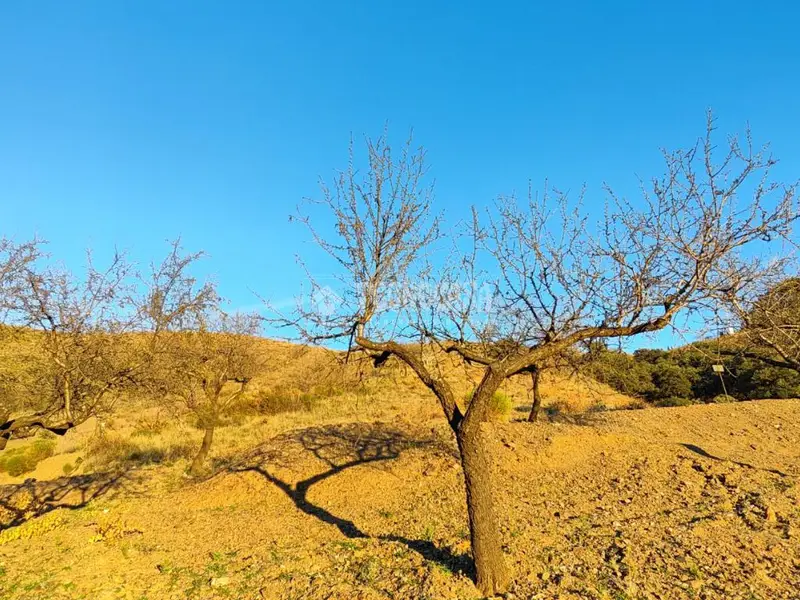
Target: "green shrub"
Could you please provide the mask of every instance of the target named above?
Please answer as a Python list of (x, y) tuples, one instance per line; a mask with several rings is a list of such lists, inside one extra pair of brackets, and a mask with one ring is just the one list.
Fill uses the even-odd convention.
[(658, 401), (673, 398), (688, 398), (693, 397), (692, 381), (690, 373), (684, 368), (667, 360), (659, 360), (653, 366), (652, 379), (654, 387), (654, 391), (650, 393), (650, 399)]
[(35, 464), (31, 463), (25, 455), (21, 453), (15, 453), (0, 460), (0, 472), (6, 472), (13, 477), (17, 477), (36, 468)]
[(513, 405), (511, 398), (507, 394), (497, 391), (493, 396), (490, 405), (492, 413), (498, 418), (507, 419), (511, 412)]
[[(723, 339), (702, 341), (671, 350), (653, 349), (640, 349), (631, 354), (610, 350), (599, 344), (592, 345), (586, 356), (588, 360), (586, 373), (622, 393), (642, 398), (658, 404), (676, 397), (683, 398), (705, 399), (710, 402), (720, 395), (724, 395), (722, 381), (712, 368), (712, 364), (723, 364), (725, 368), (723, 379), (729, 395), (734, 399), (783, 398), (800, 398), (800, 372), (790, 369), (775, 367), (752, 357), (747, 358), (736, 354), (737, 346), (731, 346), (732, 342)], [(721, 352), (724, 347), (727, 353)]]
[(76, 467), (71, 463), (67, 463), (63, 465), (62, 470), (65, 476), (69, 476), (70, 475), (75, 471)]
[[(513, 403), (510, 397), (503, 392), (499, 391), (494, 393), (490, 402), (490, 415), (493, 420), (507, 420), (513, 408)], [(465, 402), (468, 406), (471, 401), (474, 393), (474, 389), (465, 396)]]
[(628, 354), (599, 347), (592, 350), (591, 360), (587, 369), (587, 373), (599, 382), (603, 383), (624, 394), (636, 397), (648, 397), (654, 390), (651, 371), (651, 365)]
[(657, 406), (662, 407), (670, 407), (689, 406), (695, 404), (693, 400), (683, 397), (668, 397), (658, 400), (656, 403)]
[(52, 439), (46, 438), (38, 438), (30, 445), (14, 449), (6, 450), (0, 458), (0, 472), (5, 472), (14, 477), (17, 477), (21, 475), (35, 470), (39, 462), (51, 456), (55, 453), (56, 442)]
[(723, 394), (719, 394), (710, 399), (710, 403), (727, 403), (734, 402), (737, 400), (731, 396)]
[(49, 439), (44, 439), (40, 438), (35, 440), (33, 444), (29, 448), (29, 454), (33, 460), (37, 463), (44, 459), (54, 455), (56, 444), (55, 440)]

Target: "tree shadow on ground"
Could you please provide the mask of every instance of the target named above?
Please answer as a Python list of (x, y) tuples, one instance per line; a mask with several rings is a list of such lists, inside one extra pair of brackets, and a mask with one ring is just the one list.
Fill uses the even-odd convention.
[[(560, 423), (583, 426), (590, 426), (596, 423), (600, 420), (602, 414), (610, 411), (604, 407), (592, 407), (584, 411), (578, 412), (573, 412), (562, 408), (557, 405), (549, 405), (541, 408), (537, 422), (546, 423)], [(531, 409), (531, 405), (523, 405), (514, 408), (515, 412), (524, 413), (525, 417), (513, 420), (520, 422), (526, 422)]]
[[(403, 451), (420, 448), (429, 448), (453, 457), (452, 447), (436, 437), (415, 437), (385, 424), (354, 424), (313, 427), (287, 433), (274, 439), (268, 449), (262, 448), (235, 464), (226, 465), (225, 471), (234, 473), (253, 472), (263, 477), (286, 494), (300, 511), (338, 528), (345, 537), (352, 539), (367, 539), (371, 537), (360, 529), (354, 522), (336, 515), (307, 499), (310, 490), (313, 486), (350, 468), (393, 460), (398, 458)], [(436, 547), (431, 541), (415, 540), (395, 535), (384, 535), (377, 539), (402, 543), (428, 560), (445, 566), (449, 569), (470, 572), (473, 568), (471, 558), (465, 555), (456, 555), (446, 549)], [(324, 465), (325, 470), (292, 484), (280, 478), (270, 471), (279, 468), (291, 469), (298, 452), (310, 454)]]
[(92, 500), (109, 495), (114, 496), (123, 489), (128, 489), (134, 480), (128, 473), (121, 471), (116, 472), (102, 473), (63, 477), (50, 481), (37, 481), (31, 478), (20, 484), (0, 485), (0, 531), (21, 525), (28, 521), (58, 509), (76, 510), (84, 507)]
[(723, 462), (729, 462), (745, 468), (773, 473), (782, 477), (788, 477), (790, 476), (786, 473), (777, 469), (758, 467), (749, 463), (743, 462), (721, 457), (711, 454), (702, 448), (696, 445), (688, 443), (680, 443), (680, 445), (688, 450), (706, 458)]

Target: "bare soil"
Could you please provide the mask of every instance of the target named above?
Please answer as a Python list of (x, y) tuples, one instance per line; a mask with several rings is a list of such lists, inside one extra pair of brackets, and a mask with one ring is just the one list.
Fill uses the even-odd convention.
[[(0, 485), (0, 598), (33, 600), (64, 598), (153, 600), (193, 598), (278, 599), (472, 599), (480, 596), (470, 579), (470, 560), (462, 477), (451, 436), (444, 422), (432, 417), (412, 422), (396, 417), (303, 425), (267, 439), (252, 449), (217, 456), (212, 471), (202, 481), (184, 478), (181, 463), (66, 476)], [(483, 433), (491, 456), (503, 537), (516, 580), (509, 598), (674, 599), (800, 599), (800, 401), (762, 401), (745, 403), (637, 410), (593, 411), (534, 424), (519, 421), (486, 425)]]

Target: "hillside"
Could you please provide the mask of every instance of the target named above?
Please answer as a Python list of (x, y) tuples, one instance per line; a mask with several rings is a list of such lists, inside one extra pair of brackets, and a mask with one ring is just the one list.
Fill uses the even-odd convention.
[[(159, 599), (164, 598), (477, 598), (470, 578), (462, 478), (452, 439), (432, 399), (398, 366), (365, 375), (361, 387), (322, 398), (309, 410), (271, 416), (246, 416), (219, 431), (212, 475), (201, 481), (187, 480), (182, 473), (200, 436), (194, 428), (146, 409), (122, 414), (109, 423), (102, 445), (92, 423), (58, 441), (62, 453), (42, 462), (30, 481), (9, 478), (0, 489), (0, 510), (6, 530), (0, 533), (0, 597), (12, 599), (97, 598)], [(554, 376), (543, 387), (548, 418), (536, 426), (524, 422), (528, 405), (524, 379), (508, 386), (515, 403), (511, 422), (486, 425), (506, 549), (515, 571), (514, 598), (795, 598), (800, 581), (800, 496), (796, 486), (800, 448), (800, 402), (776, 401), (619, 411), (598, 410), (631, 402), (591, 382)], [(314, 351), (292, 365), (284, 386), (320, 368)], [(82, 455), (86, 460), (74, 474), (64, 477), (60, 467)]]

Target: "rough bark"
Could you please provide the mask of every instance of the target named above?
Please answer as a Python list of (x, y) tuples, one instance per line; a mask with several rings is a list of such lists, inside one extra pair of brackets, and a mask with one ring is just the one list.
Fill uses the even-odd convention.
[(214, 427), (207, 427), (204, 436), (200, 449), (194, 458), (189, 471), (190, 475), (197, 475), (201, 473), (208, 457), (213, 440), (214, 431)]
[(493, 503), (489, 464), (484, 450), (479, 426), (461, 431), (457, 437), (465, 480), (467, 504), (473, 557), (475, 567), (477, 588), (487, 596), (492, 596), (506, 592), (510, 582), (510, 575), (503, 553), (497, 518)]
[(503, 552), (498, 518), (494, 507), (490, 465), (481, 431), (483, 424), (489, 420), (490, 400), (507, 376), (503, 371), (489, 366), (475, 391), (469, 407), (456, 433), (465, 480), (466, 494), (473, 558), (478, 589), (488, 597), (507, 592), (511, 578)]
[(541, 406), (541, 397), (539, 385), (540, 375), (540, 369), (535, 369), (531, 371), (532, 391), (532, 406), (529, 414), (528, 421), (533, 422), (537, 421)]
[(0, 451), (5, 447), (5, 443), (13, 437), (29, 437), (37, 428), (45, 430), (60, 436), (64, 435), (76, 425), (72, 422), (68, 422), (52, 425), (46, 423), (46, 417), (39, 415), (0, 420), (0, 436), (5, 442), (0, 441)]

